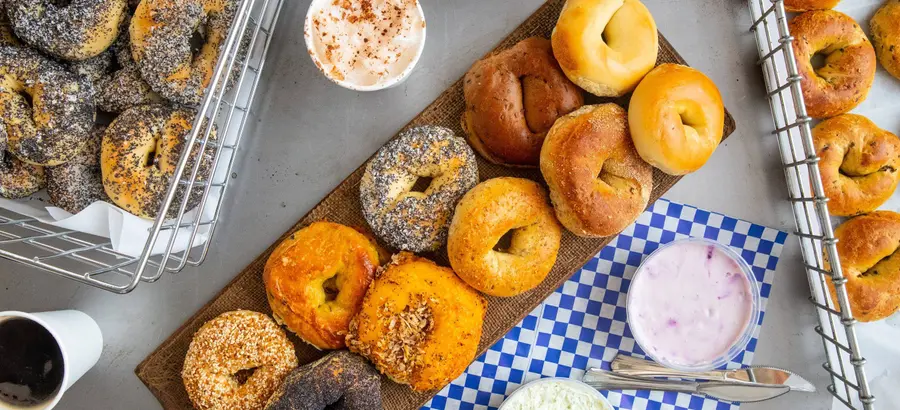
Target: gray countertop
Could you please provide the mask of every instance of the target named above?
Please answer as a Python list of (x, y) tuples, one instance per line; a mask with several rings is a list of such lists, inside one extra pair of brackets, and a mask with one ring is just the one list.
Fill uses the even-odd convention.
[[(206, 263), (150, 284), (142, 283), (130, 295), (115, 295), (0, 259), (0, 310), (40, 311), (72, 308), (82, 310), (96, 319), (104, 335), (104, 351), (98, 364), (65, 395), (58, 409), (159, 409), (157, 401), (133, 373), (135, 366), (255, 257), (448, 86), (464, 74), (471, 64), (492, 48), (541, 4), (541, 0), (422, 0), (429, 25), (426, 51), (413, 75), (401, 87), (368, 94), (348, 91), (333, 85), (317, 72), (304, 49), (302, 23), (309, 0), (287, 0), (278, 23), (253, 113), (251, 132), (245, 139), (223, 218)], [(661, 31), (690, 64), (705, 72), (717, 83), (739, 127), (702, 170), (683, 179), (666, 198), (791, 232), (792, 218), (777, 153), (752, 36), (748, 32), (749, 14), (744, 0), (645, 0)], [(802, 410), (830, 408), (831, 400), (825, 390), (828, 380), (820, 364), (824, 361), (823, 347), (814, 330), (814, 308), (807, 302), (808, 290), (796, 238), (791, 236), (782, 255), (754, 362), (790, 368), (811, 380), (820, 391), (815, 394), (790, 394), (767, 403), (741, 406), (746, 409), (788, 408)]]

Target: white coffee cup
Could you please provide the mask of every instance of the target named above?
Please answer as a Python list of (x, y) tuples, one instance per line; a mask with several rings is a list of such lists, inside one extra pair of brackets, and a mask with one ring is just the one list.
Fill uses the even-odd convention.
[(61, 310), (48, 312), (30, 313), (14, 311), (0, 312), (0, 325), (7, 320), (18, 318), (29, 320), (38, 324), (45, 328), (55, 340), (61, 352), (63, 367), (63, 375), (61, 383), (54, 394), (37, 405), (17, 406), (0, 400), (0, 410), (50, 410), (59, 402), (65, 391), (69, 388), (97, 363), (101, 353), (103, 344), (102, 334), (98, 325), (91, 317), (82, 312), (74, 310)]

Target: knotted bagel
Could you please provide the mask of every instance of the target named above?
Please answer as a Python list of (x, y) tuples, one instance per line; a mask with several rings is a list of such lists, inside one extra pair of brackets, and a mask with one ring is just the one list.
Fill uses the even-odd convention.
[(532, 37), (522, 41), (511, 48), (476, 62), (466, 74), (464, 82), (464, 93), (466, 109), (461, 123), (473, 148), (491, 162), (517, 166), (534, 166), (538, 164), (541, 147), (546, 133), (557, 119), (583, 105), (583, 94), (564, 74), (553, 56), (550, 41), (542, 38)]
[[(218, 60), (236, 12), (238, 2), (234, 0), (142, 0), (138, 6), (132, 18), (130, 28), (130, 38), (133, 57), (140, 69), (142, 76), (155, 91), (167, 99), (183, 104), (194, 105), (200, 103), (203, 93), (210, 83)], [(204, 34), (204, 43), (195, 56), (189, 40), (201, 27)]]
[(8, 138), (8, 149), (23, 161), (36, 165), (51, 166), (62, 164), (74, 158), (87, 142), (94, 124), (95, 110), (92, 87), (89, 81), (68, 71), (61, 65), (28, 48), (11, 46), (0, 46), (0, 121)]
[(817, 154), (821, 159), (819, 165), (825, 193), (829, 199), (828, 207), (831, 214), (839, 216), (850, 216), (873, 211), (891, 197), (900, 181), (900, 139), (895, 135), (878, 127), (865, 117), (854, 114), (844, 114), (819, 123), (812, 131), (814, 144)]
[[(127, 211), (139, 217), (151, 219), (156, 217), (170, 185), (196, 115), (193, 111), (162, 104), (153, 104), (133, 107), (120, 114), (106, 130), (103, 137), (101, 153), (101, 167), (105, 191), (113, 202)], [(209, 146), (201, 154), (199, 142), (194, 144), (183, 178), (189, 176), (198, 160), (200, 162), (196, 181), (201, 182), (210, 177), (213, 159), (213, 149)], [(188, 188), (186, 184), (178, 183), (178, 187), (166, 217), (175, 217)], [(203, 187), (191, 186), (186, 210), (197, 206), (202, 196)], [(216, 128), (211, 131), (210, 140), (216, 140)]]
[(126, 14), (126, 0), (73, 0), (69, 2), (60, 2), (49, 0), (16, 0), (7, 2), (7, 12), (14, 31), (21, 40), (46, 53), (65, 60), (82, 60), (98, 55), (107, 49), (116, 39), (119, 33), (119, 27)]
[[(828, 118), (850, 111), (865, 99), (869, 92), (873, 83), (876, 69), (876, 56), (872, 45), (861, 28), (851, 17), (833, 10), (817, 10), (804, 13), (792, 19), (789, 24), (790, 33), (795, 37), (793, 48), (798, 67), (807, 114), (814, 118)], [(825, 55), (824, 66), (815, 70), (811, 60), (818, 54)]]
[(594, 95), (613, 97), (621, 96), (634, 89), (643, 76), (655, 66), (658, 53), (658, 34), (655, 22), (648, 9), (639, 0), (568, 0), (562, 10), (551, 37), (553, 51), (561, 67), (570, 80)]
[[(532, 289), (542, 283), (554, 266), (561, 239), (561, 229), (554, 215), (545, 190), (536, 182), (520, 178), (503, 177), (491, 179), (481, 183), (467, 193), (457, 205), (449, 231), (447, 250), (451, 266), (457, 274), (471, 286), (480, 291), (493, 296), (514, 296)], [(510, 236), (509, 245), (498, 249), (498, 244), (508, 232)]]
[(633, 222), (646, 207), (649, 200), (653, 182), (651, 166), (640, 158), (629, 135), (625, 109), (615, 104), (609, 103), (601, 105), (587, 105), (559, 119), (548, 133), (541, 154), (540, 169), (550, 189), (550, 195), (558, 218), (563, 225), (576, 235), (587, 237), (601, 237), (616, 234)]
[[(872, 213), (850, 219), (836, 228), (834, 234), (838, 240), (837, 247), (843, 274), (846, 279), (846, 288), (852, 313), (856, 319), (866, 322), (878, 320), (888, 317), (900, 308), (900, 214), (889, 211), (877, 211)], [(829, 286), (837, 304), (834, 285), (829, 281)]]

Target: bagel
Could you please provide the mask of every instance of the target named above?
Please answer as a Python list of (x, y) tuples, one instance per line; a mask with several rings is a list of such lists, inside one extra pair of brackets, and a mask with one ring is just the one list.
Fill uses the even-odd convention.
[(723, 136), (725, 113), (721, 96), (715, 84), (701, 72), (692, 68), (675, 64), (661, 64), (648, 73), (635, 90), (631, 98), (628, 109), (628, 125), (634, 145), (641, 157), (655, 167), (670, 175), (683, 175), (697, 170), (704, 165), (717, 147)]
[[(526, 179), (505, 177), (491, 179), (479, 184), (465, 195), (457, 205), (449, 231), (447, 250), (451, 266), (456, 273), (471, 286), (484, 293), (495, 296), (516, 296), (541, 284), (554, 266), (561, 239), (561, 228), (555, 217), (546, 192), (538, 183)], [(497, 249), (498, 244), (506, 233), (510, 234), (509, 246)]]
[(801, 12), (813, 10), (833, 9), (841, 0), (785, 0), (784, 3), (785, 10), (789, 12)]
[(821, 122), (812, 131), (813, 141), (817, 154), (820, 159), (819, 166), (830, 213), (837, 216), (850, 216), (873, 211), (890, 198), (900, 181), (900, 139), (895, 135), (878, 127), (865, 117), (854, 114), (844, 114)]
[[(852, 110), (866, 98), (873, 83), (876, 69), (876, 57), (874, 49), (861, 28), (851, 17), (833, 10), (817, 10), (804, 13), (792, 19), (789, 24), (790, 33), (794, 36), (793, 51), (798, 64), (797, 68), (801, 78), (801, 86), (807, 113), (810, 117), (823, 119), (835, 116)], [(826, 56), (822, 68), (815, 69), (811, 61), (817, 54)]]
[(372, 362), (378, 370), (396, 382), (409, 385), (414, 391), (428, 391), (442, 387), (460, 375), (475, 358), (481, 337), (487, 302), (480, 294), (465, 283), (451, 269), (441, 267), (426, 259), (417, 257), (407, 252), (400, 252), (380, 273), (368, 290), (359, 313), (351, 322), (346, 342), (349, 349), (362, 355)]
[(263, 272), (267, 297), (276, 322), (283, 324), (303, 340), (319, 349), (338, 349), (345, 346), (344, 339), (351, 319), (358, 311), (363, 298), (380, 264), (378, 247), (364, 235), (347, 226), (328, 222), (316, 222), (292, 234), (276, 247), (268, 259)]
[[(156, 218), (170, 185), (195, 118), (195, 112), (186, 109), (160, 104), (152, 104), (130, 108), (118, 116), (104, 132), (101, 153), (101, 167), (105, 191), (115, 204), (138, 217), (150, 219)], [(211, 174), (214, 151), (210, 146), (201, 154), (199, 142), (194, 145), (183, 179), (188, 177), (196, 162), (200, 161), (196, 182), (204, 182)], [(186, 185), (179, 183), (171, 206), (166, 217), (171, 218), (176, 215), (186, 191)], [(202, 196), (202, 187), (194, 187), (190, 191), (186, 210), (197, 206)], [(210, 136), (211, 142), (216, 139), (216, 131), (214, 127)]]
[[(846, 282), (846, 288), (853, 316), (860, 321), (868, 322), (882, 319), (891, 315), (900, 308), (900, 245), (900, 214), (889, 211), (878, 211), (850, 219), (836, 228), (834, 232), (841, 266)], [(827, 281), (836, 305), (838, 304), (833, 283)]]
[[(282, 330), (267, 316), (261, 313), (241, 310), (224, 313), (205, 323), (194, 335), (184, 360), (182, 378), (187, 395), (197, 410), (224, 409), (261, 410), (285, 378), (298, 364), (293, 346)], [(242, 370), (252, 370), (252, 374), (243, 383), (235, 376)]]
[[(132, 18), (130, 28), (130, 38), (133, 57), (143, 77), (154, 91), (168, 99), (182, 104), (195, 105), (200, 103), (204, 92), (211, 82), (217, 62), (235, 15), (238, 3), (234, 0), (145, 0), (140, 2)], [(194, 33), (201, 29), (204, 34), (204, 43), (195, 56), (192, 52), (190, 41)]]
[(101, 144), (105, 127), (97, 127), (93, 132), (93, 136), (75, 158), (65, 164), (46, 168), (47, 190), (50, 203), (72, 214), (76, 214), (93, 203), (99, 201), (109, 201), (103, 186), (100, 162)]
[(540, 149), (546, 134), (556, 119), (580, 107), (584, 103), (582, 93), (562, 72), (553, 55), (550, 42), (544, 38), (533, 37), (521, 41), (511, 48), (476, 62), (466, 74), (464, 82), (464, 95), (466, 106), (462, 124), (471, 145), (484, 157), (493, 163), (518, 166), (536, 166), (539, 161)]
[(8, 149), (23, 161), (36, 165), (53, 166), (67, 162), (78, 153), (90, 137), (94, 122), (95, 111), (92, 88), (88, 80), (69, 72), (61, 65), (28, 48), (5, 46), (0, 48), (0, 121), (5, 126), (8, 139)]
[[(464, 139), (458, 137), (449, 129), (437, 126), (422, 126), (407, 130), (383, 146), (367, 165), (360, 183), (360, 198), (364, 217), (376, 235), (393, 247), (414, 252), (434, 251), (445, 243), (454, 208), (460, 197), (477, 184), (478, 178), (476, 157)], [(412, 191), (420, 178), (431, 178), (430, 184), (420, 192)]]
[(58, 5), (63, 3), (50, 0), (16, 0), (7, 2), (7, 10), (11, 25), (17, 36), (26, 43), (52, 56), (66, 60), (82, 60), (98, 55), (107, 49), (117, 39), (120, 24), (126, 13), (126, 0), (72, 0), (62, 7)]
[(46, 179), (44, 167), (37, 166), (20, 161), (13, 155), (7, 152), (0, 159), (0, 196), (10, 199), (14, 199), (27, 197), (35, 193), (46, 186)]
[(900, 80), (900, 0), (889, 0), (877, 11), (870, 21), (869, 25), (871, 32), (873, 44), (879, 61), (886, 71)]
[(328, 409), (361, 410), (373, 410), (382, 409), (381, 380), (380, 374), (363, 358), (347, 351), (335, 351), (314, 362), (298, 368), (291, 372), (269, 400), (265, 410), (324, 410)]
[(658, 53), (658, 34), (655, 22), (648, 9), (639, 0), (568, 0), (563, 7), (551, 38), (553, 51), (564, 73), (577, 85), (595, 95), (603, 97), (619, 97), (633, 90), (641, 79), (655, 66)]
[(559, 119), (548, 133), (541, 154), (540, 170), (550, 189), (550, 195), (558, 220), (569, 230), (576, 235), (584, 237), (602, 237), (616, 234), (632, 223), (645, 209), (649, 201), (653, 183), (652, 167), (640, 158), (629, 135), (625, 110), (613, 103), (598, 105), (587, 105)]

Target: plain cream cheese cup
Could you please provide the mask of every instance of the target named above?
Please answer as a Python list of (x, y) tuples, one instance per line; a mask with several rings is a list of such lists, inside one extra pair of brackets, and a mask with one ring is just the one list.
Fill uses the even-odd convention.
[[(613, 410), (613, 407), (603, 395), (597, 390), (580, 381), (566, 378), (560, 378), (553, 377), (538, 379), (524, 384), (507, 397), (497, 410), (508, 410), (512, 409), (511, 403), (514, 403), (514, 399), (518, 396), (523, 395), (529, 390), (546, 383), (558, 383), (577, 391), (596, 399), (601, 403), (601, 408), (597, 410)], [(596, 410), (594, 409), (583, 409), (586, 410)]]
[[(372, 85), (359, 85), (348, 81), (337, 79), (322, 69), (323, 65), (319, 59), (311, 34), (311, 28), (313, 16), (315, 11), (319, 10), (321, 3), (333, 1), (331, 0), (313, 0), (310, 5), (307, 12), (304, 25), (304, 37), (308, 53), (318, 70), (322, 74), (331, 81), (344, 88), (352, 90), (365, 92), (383, 90), (398, 86), (408, 78), (417, 64), (420, 58), (423, 53), (426, 41), (427, 24), (423, 24), (420, 40), (415, 50), (415, 54), (407, 67), (396, 76), (380, 83)], [(422, 22), (425, 23), (425, 15), (421, 5), (421, 1), (417, 0), (416, 3), (417, 12)]]

